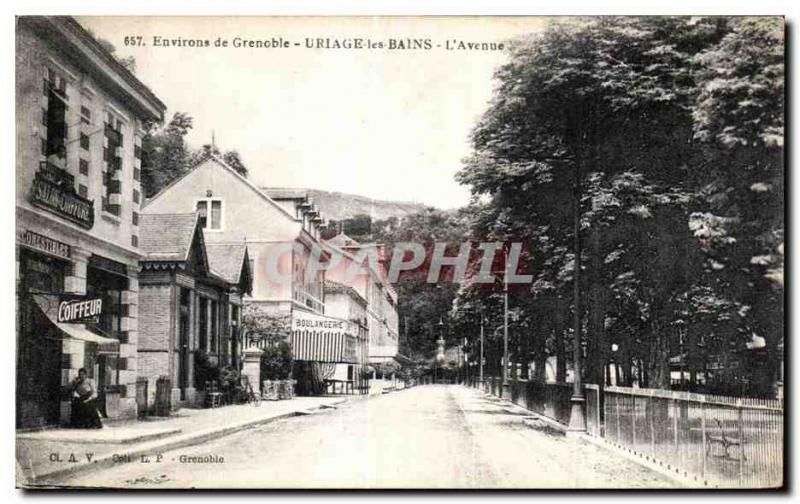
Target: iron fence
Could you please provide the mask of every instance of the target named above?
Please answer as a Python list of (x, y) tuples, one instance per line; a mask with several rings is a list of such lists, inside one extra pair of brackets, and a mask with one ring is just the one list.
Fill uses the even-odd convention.
[[(608, 386), (602, 389), (596, 384), (586, 384), (583, 389), (587, 433), (660, 465), (686, 478), (693, 479), (704, 485), (722, 487), (777, 487), (783, 484), (783, 400), (725, 397), (664, 390)], [(494, 377), (483, 380), (471, 380), (470, 385), (498, 397), (504, 397), (521, 406), (565, 425), (569, 422), (573, 385), (569, 383), (542, 383), (520, 380), (512, 381), (504, 388), (499, 378)]]
[(638, 455), (664, 465), (669, 469), (707, 485), (725, 487), (779, 487), (783, 481), (783, 403), (778, 400), (724, 397), (663, 390), (620, 387), (605, 387), (604, 394), (605, 439)]
[(571, 399), (573, 392), (573, 385), (569, 383), (543, 383), (525, 380), (509, 380), (504, 388), (500, 377), (485, 378), (482, 384), (479, 380), (471, 380), (470, 385), (495, 396), (507, 399), (518, 405), (566, 425), (568, 425), (571, 408)]

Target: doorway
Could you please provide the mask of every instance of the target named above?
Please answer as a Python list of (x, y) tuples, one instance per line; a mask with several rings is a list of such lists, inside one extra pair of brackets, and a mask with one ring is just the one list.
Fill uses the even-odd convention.
[(178, 340), (178, 366), (177, 375), (181, 401), (186, 401), (186, 390), (189, 385), (189, 371), (188, 367), (189, 359), (190, 323), (190, 290), (181, 287), (180, 289)]
[(17, 389), (16, 428), (39, 428), (59, 424), (60, 414), (62, 354), (62, 336), (59, 332), (40, 310), (31, 296), (33, 292), (52, 293), (59, 293), (63, 291), (65, 264), (61, 261), (25, 250), (20, 250), (19, 256), (20, 268), (20, 278), (17, 291), (18, 322), (17, 333), (17, 359), (16, 363)]

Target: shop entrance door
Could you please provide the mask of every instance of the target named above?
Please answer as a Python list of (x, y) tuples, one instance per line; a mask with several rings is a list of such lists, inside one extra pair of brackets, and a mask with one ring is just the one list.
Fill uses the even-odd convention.
[(189, 356), (189, 339), (190, 319), (189, 314), (190, 290), (181, 288), (180, 293), (180, 298), (178, 344), (178, 386), (180, 390), (180, 401), (186, 401), (186, 390), (189, 384), (188, 366)]
[(16, 411), (16, 428), (37, 428), (58, 424), (60, 415), (62, 354), (62, 344), (60, 331), (51, 324), (31, 297), (32, 292), (58, 293), (63, 291), (64, 263), (46, 256), (23, 250), (20, 253), (20, 281), (17, 292), (18, 319), (16, 372), (17, 376)]

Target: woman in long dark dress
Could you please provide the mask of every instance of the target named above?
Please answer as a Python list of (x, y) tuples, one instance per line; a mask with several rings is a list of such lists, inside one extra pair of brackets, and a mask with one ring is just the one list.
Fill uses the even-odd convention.
[(81, 368), (78, 373), (78, 377), (71, 382), (71, 389), (73, 394), (70, 425), (74, 428), (87, 429), (101, 429), (102, 425), (96, 403), (97, 394), (94, 382), (88, 377), (85, 369)]

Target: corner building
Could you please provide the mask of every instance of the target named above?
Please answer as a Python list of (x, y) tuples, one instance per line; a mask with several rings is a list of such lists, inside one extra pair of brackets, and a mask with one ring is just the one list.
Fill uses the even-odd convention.
[[(141, 162), (141, 141), (144, 123), (162, 120), (166, 106), (71, 17), (18, 17), (16, 28), (16, 258), (17, 338), (17, 428), (36, 428), (68, 422), (71, 404), (64, 388), (83, 367), (97, 383), (100, 410), (110, 418), (135, 417), (138, 331), (137, 304), (139, 259), (138, 232)], [(82, 323), (60, 323), (56, 307), (64, 298), (102, 299), (101, 314)]]

